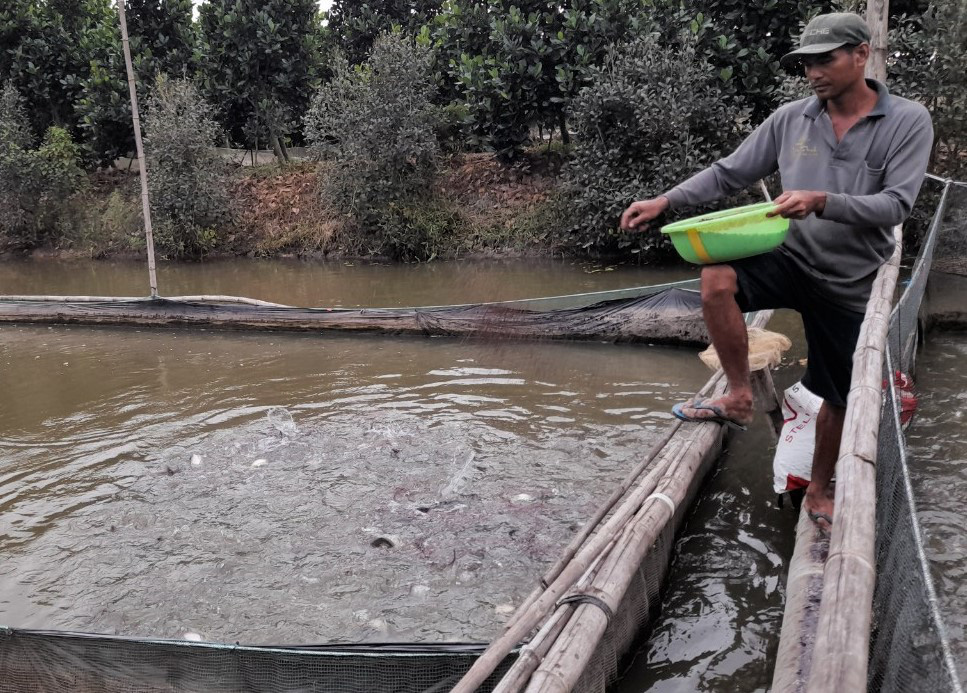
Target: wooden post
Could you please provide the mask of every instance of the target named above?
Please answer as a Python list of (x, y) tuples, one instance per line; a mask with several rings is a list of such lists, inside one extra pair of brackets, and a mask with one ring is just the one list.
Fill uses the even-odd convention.
[(139, 168), (141, 187), (142, 208), (145, 227), (150, 293), (152, 298), (158, 298), (158, 286), (156, 274), (155, 258), (150, 208), (146, 160), (144, 154), (135, 78), (130, 50), (125, 11), (125, 0), (118, 0), (118, 7), (122, 40), (122, 45), (126, 68), (132, 112), (132, 118)]
[(871, 31), (871, 53), (866, 72), (867, 76), (885, 83), (887, 74), (886, 67), (888, 44), (888, 32), (889, 0), (868, 0), (866, 19)]
[(774, 383), (771, 372), (767, 367), (750, 373), (751, 382), (755, 399), (756, 410), (764, 412), (770, 423), (770, 429), (778, 441), (783, 425), (782, 404)]

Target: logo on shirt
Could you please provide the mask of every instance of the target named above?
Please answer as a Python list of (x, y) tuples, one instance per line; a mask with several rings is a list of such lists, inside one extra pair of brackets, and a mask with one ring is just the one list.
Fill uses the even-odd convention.
[(797, 157), (814, 157), (818, 155), (818, 151), (817, 148), (809, 146), (805, 135), (795, 143), (794, 150)]

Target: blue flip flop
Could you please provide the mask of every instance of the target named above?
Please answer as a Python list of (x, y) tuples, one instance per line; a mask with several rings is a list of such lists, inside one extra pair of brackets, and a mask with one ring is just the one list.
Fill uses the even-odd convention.
[[(686, 422), (702, 423), (711, 422), (723, 424), (728, 426), (736, 430), (747, 431), (747, 426), (725, 415), (724, 411), (716, 405), (705, 404), (705, 400), (700, 398), (688, 403), (681, 403), (677, 404), (672, 407), (672, 413), (679, 419)], [(686, 415), (682, 409), (686, 407), (691, 409), (711, 411), (716, 416), (708, 417), (698, 417)]]

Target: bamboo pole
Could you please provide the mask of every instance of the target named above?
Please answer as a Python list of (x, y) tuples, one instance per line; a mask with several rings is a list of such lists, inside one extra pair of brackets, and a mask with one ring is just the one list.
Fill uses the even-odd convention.
[[(658, 488), (658, 492), (650, 497), (630, 522), (626, 523), (614, 548), (608, 555), (590, 589), (585, 592), (603, 602), (612, 614), (617, 611), (632, 579), (639, 569), (645, 557), (686, 497), (695, 475), (709, 454), (715, 454), (724, 432), (719, 425), (700, 424), (691, 428), (691, 437), (679, 462)], [(608, 625), (608, 614), (595, 604), (581, 604), (544, 661), (531, 678), (527, 693), (566, 693), (573, 690), (589, 663)]]
[(772, 689), (773, 693), (802, 693), (809, 676), (816, 633), (820, 600), (823, 586), (823, 571), (829, 548), (829, 537), (810, 519), (805, 511), (800, 511), (794, 552), (789, 564), (786, 588), (786, 598), (778, 651), (775, 662)]
[(677, 462), (682, 448), (675, 444), (674, 449), (666, 448), (662, 458), (634, 491), (597, 533), (575, 556), (561, 572), (559, 576), (525, 609), (519, 610), (520, 614), (489, 646), (452, 690), (452, 693), (472, 693), (477, 690), (511, 651), (552, 612), (560, 598), (565, 594), (622, 530), (629, 518), (633, 516), (657, 486), (665, 472)]
[[(545, 618), (560, 594), (560, 585), (566, 582), (573, 583), (574, 578), (569, 576), (589, 558), (607, 554), (610, 561), (614, 544), (634, 526), (633, 518), (638, 517), (646, 506), (653, 506), (656, 499), (662, 507), (667, 508), (666, 501), (678, 503), (682, 500), (660, 499), (655, 494), (656, 489), (670, 479), (684, 478), (688, 481), (683, 488), (669, 488), (684, 497), (697, 466), (692, 469), (692, 463), (700, 464), (706, 455), (717, 448), (714, 440), (703, 440), (696, 454), (692, 447), (696, 431), (721, 435), (721, 426), (709, 423), (697, 425), (685, 435), (673, 436), (655, 467), (621, 505), (596, 535), (567, 566), (556, 581), (525, 609), (520, 610), (521, 616), (494, 641), (453, 689), (453, 693), (471, 693), (477, 690), (512, 649), (536, 626)], [(725, 388), (723, 372), (719, 369), (702, 389), (702, 393), (720, 394)], [(622, 568), (629, 582), (654, 540), (643, 545), (635, 544), (635, 551), (642, 552), (632, 567), (630, 563)], [(764, 327), (772, 316), (772, 311), (763, 311), (755, 315), (751, 326)], [(586, 654), (589, 659), (601, 633), (582, 635), (592, 645)], [(657, 522), (660, 517), (649, 516), (649, 521), (655, 521), (657, 527), (640, 531), (660, 533), (668, 522)], [(597, 619), (583, 604), (575, 611), (576, 616), (583, 614), (596, 623)], [(623, 597), (627, 587), (627, 582), (613, 593), (618, 602)], [(683, 474), (679, 469), (689, 460), (687, 471)], [(575, 655), (572, 661), (587, 662)], [(554, 651), (559, 650), (559, 640), (554, 643)], [(571, 618), (568, 629), (577, 619)], [(537, 671), (546, 669), (543, 664)]]
[(654, 445), (645, 457), (621, 483), (618, 487), (572, 540), (556, 563), (544, 573), (538, 585), (515, 612), (505, 629), (512, 627), (520, 615), (524, 614), (545, 589), (557, 579), (563, 570), (584, 544), (587, 539), (598, 527), (603, 518), (607, 515), (663, 450), (680, 427), (681, 421), (676, 421)]
[[(144, 301), (143, 297), (120, 297), (86, 296), (0, 295), (0, 301), (44, 302), (57, 303), (121, 303), (128, 302), (135, 303)], [(165, 301), (176, 302), (213, 303), (225, 303), (249, 305), (265, 307), (291, 308), (292, 306), (243, 297), (219, 295), (197, 295), (195, 296), (183, 296), (165, 297)]]
[[(518, 693), (523, 687), (540, 664), (569, 621), (577, 607), (569, 603), (561, 606), (547, 619), (533, 639), (521, 649), (515, 662), (502, 678), (492, 693)], [(589, 586), (600, 567), (604, 555), (603, 551), (575, 585), (574, 591), (579, 593)]]
[(834, 691), (862, 690), (866, 687), (875, 572), (875, 477), (876, 449), (882, 401), (882, 373), (891, 309), (898, 276), (901, 247), (900, 227), (895, 227), (896, 246), (892, 258), (877, 272), (854, 357), (854, 366), (839, 457), (836, 467), (835, 500), (829, 555), (825, 565), (817, 634), (812, 660), (823, 664), (810, 670), (806, 691), (810, 693)]
[[(540, 583), (516, 611), (515, 616), (524, 612), (560, 574), (588, 538), (598, 527), (600, 523), (665, 448), (681, 427), (682, 421), (675, 421), (666, 430), (665, 434), (654, 444), (649, 452), (623, 480), (611, 495), (585, 524), (581, 531), (574, 537), (558, 560), (542, 577)], [(706, 397), (725, 375), (719, 372), (704, 385), (696, 396)], [(506, 627), (510, 627), (514, 619)]]
[(122, 38), (122, 45), (125, 62), (132, 112), (132, 120), (135, 138), (137, 156), (139, 161), (139, 173), (141, 184), (142, 209), (145, 227), (150, 293), (151, 298), (158, 298), (158, 287), (155, 262), (155, 257), (151, 219), (147, 172), (147, 164), (144, 155), (135, 77), (130, 50), (125, 11), (125, 0), (117, 0)]

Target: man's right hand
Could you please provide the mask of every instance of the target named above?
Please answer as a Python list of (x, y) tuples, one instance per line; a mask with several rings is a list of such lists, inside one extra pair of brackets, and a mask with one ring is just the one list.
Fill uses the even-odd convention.
[(670, 204), (667, 198), (663, 195), (652, 199), (633, 202), (622, 215), (620, 225), (621, 229), (626, 230), (645, 230), (648, 228), (647, 223), (657, 217), (666, 210), (667, 210)]

